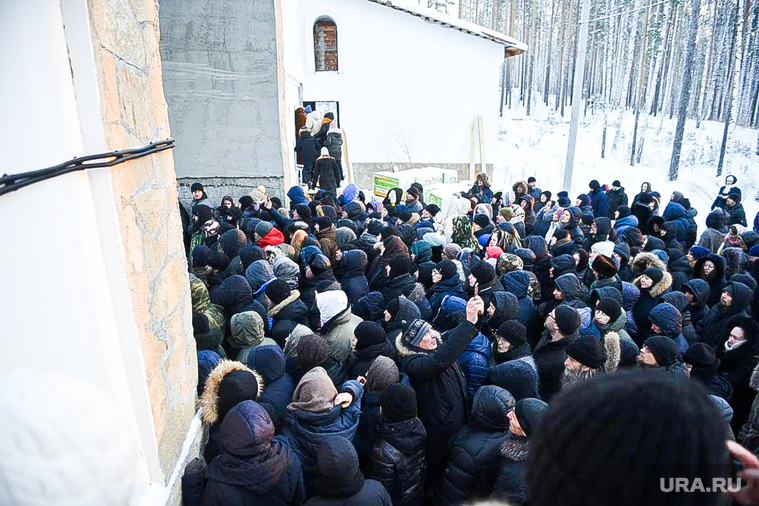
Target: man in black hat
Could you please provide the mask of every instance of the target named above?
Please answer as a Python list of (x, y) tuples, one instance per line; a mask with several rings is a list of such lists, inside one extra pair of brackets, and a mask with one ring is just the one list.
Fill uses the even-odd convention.
[(420, 200), (420, 192), (417, 187), (412, 185), (406, 192), (405, 203), (404, 209), (412, 213), (421, 213), (424, 207)]
[(638, 356), (638, 364), (644, 368), (662, 368), (674, 376), (681, 377), (687, 376), (687, 370), (681, 361), (682, 356), (677, 344), (671, 338), (661, 335), (656, 335), (645, 340)]
[(566, 348), (567, 357), (564, 363), (565, 368), (561, 381), (561, 386), (562, 390), (576, 383), (594, 378), (599, 370), (604, 365), (605, 359), (605, 355), (603, 347), (597, 337), (590, 335), (584, 335), (577, 339)]
[(728, 226), (736, 224), (747, 226), (746, 218), (744, 209), (741, 203), (741, 194), (734, 192), (729, 194), (728, 198), (726, 200), (726, 205), (725, 209), (729, 215), (728, 220)]
[(200, 205), (210, 207), (208, 208), (214, 209), (215, 208), (208, 198), (206, 193), (202, 184), (198, 182), (196, 182), (191, 185), (191, 190), (193, 198), (190, 208), (191, 214), (195, 207)]
[(540, 397), (548, 402), (553, 395), (561, 390), (561, 379), (565, 368), (564, 363), (567, 359), (566, 348), (579, 337), (578, 331), (581, 322), (579, 313), (572, 307), (562, 304), (549, 313), (544, 325), (546, 329), (533, 352), (533, 356), (538, 369), (539, 379), (539, 389)]
[(535, 202), (539, 202), (542, 191), (538, 186), (537, 188), (537, 182), (535, 177), (531, 176), (527, 179), (528, 189), (528, 195), (532, 196)]
[(436, 483), (445, 466), (447, 453), (455, 435), (467, 423), (466, 381), (457, 362), (458, 358), (478, 333), (477, 324), (485, 309), (483, 301), (480, 297), (474, 297), (468, 300), (466, 308), (466, 319), (450, 332), (446, 341), (441, 342), (439, 333), (426, 321), (418, 319), (411, 322), (397, 341), (399, 369), (407, 375), (417, 395), (418, 405), (418, 415), (427, 430), (427, 460), (429, 467), (428, 483)]

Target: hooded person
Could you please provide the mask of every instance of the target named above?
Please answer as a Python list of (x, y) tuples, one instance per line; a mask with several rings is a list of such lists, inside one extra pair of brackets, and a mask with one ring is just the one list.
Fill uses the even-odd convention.
[(580, 316), (576, 310), (566, 305), (558, 305), (549, 315), (545, 323), (545, 329), (540, 340), (533, 350), (533, 356), (538, 370), (539, 380), (540, 397), (548, 402), (561, 388), (561, 381), (567, 357), (566, 348), (577, 339), (579, 335), (578, 330), (581, 323)]
[(733, 316), (728, 322), (720, 340), (715, 347), (716, 357), (719, 361), (718, 374), (728, 381), (732, 387), (733, 393), (729, 400), (734, 413), (731, 425), (735, 434), (739, 431), (748, 418), (756, 393), (750, 385), (751, 376), (759, 361), (759, 324), (749, 316), (743, 315)]
[[(719, 504), (723, 497), (723, 492), (699, 493), (671, 489), (674, 480), (662, 477), (679, 477), (692, 484), (696, 481), (712, 484), (715, 478), (725, 479), (730, 472), (728, 454), (725, 444), (726, 430), (724, 422), (714, 404), (694, 382), (671, 379), (663, 374), (645, 374), (626, 372), (587, 381), (582, 387), (568, 390), (551, 403), (531, 438), (531, 447), (541, 450), (530, 452), (527, 468), (527, 494), (531, 504), (539, 506), (562, 506), (588, 504), (611, 504), (623, 506), (646, 504)], [(689, 424), (660, 424), (653, 427), (641, 421), (653, 416), (658, 420), (698, 420)]]
[(355, 348), (353, 352), (353, 364), (347, 377), (354, 378), (361, 376), (365, 376), (374, 360), (379, 356), (383, 356), (394, 359), (396, 354), (395, 349), (390, 342), (385, 331), (382, 326), (375, 322), (362, 321), (354, 330), (354, 334)]
[(683, 355), (683, 360), (691, 378), (700, 382), (708, 390), (711, 395), (715, 395), (723, 398), (728, 401), (732, 394), (733, 390), (729, 381), (717, 373), (720, 363), (716, 356), (714, 349), (705, 343), (695, 343), (690, 346)]
[(470, 268), (470, 273), (468, 277), (469, 286), (472, 291), (472, 296), (476, 287), (477, 294), (488, 298), (491, 297), (494, 293), (504, 291), (502, 286), (497, 277), (495, 268), (489, 262), (480, 262)]
[(710, 213), (706, 219), (706, 224), (707, 228), (701, 235), (699, 239), (698, 246), (709, 249), (712, 253), (716, 254), (723, 242), (728, 231), (726, 225), (727, 222), (725, 214), (721, 208)]
[[(205, 284), (199, 278), (190, 275), (190, 284), (192, 307), (193, 313), (199, 313), (206, 317), (208, 328), (208, 343), (207, 349), (212, 349), (223, 357), (227, 356), (221, 345), (224, 335), (226, 324), (226, 319), (223, 307), (211, 303), (209, 293)], [(204, 348), (198, 347), (199, 350)]]
[(423, 287), (410, 272), (413, 262), (409, 256), (397, 256), (392, 259), (386, 268), (388, 281), (384, 288), (380, 290), (385, 298), (388, 302), (400, 296), (404, 296), (416, 304), (423, 319), (430, 319), (432, 312)]
[(352, 352), (352, 345), (355, 329), (362, 321), (359, 317), (351, 313), (351, 308), (346, 295), (342, 290), (333, 290), (317, 294), (316, 298), (320, 316), (321, 327), (320, 331), (329, 344), (331, 357), (342, 364), (346, 363)]
[(671, 304), (665, 302), (657, 305), (649, 311), (649, 319), (651, 322), (651, 330), (654, 335), (663, 335), (673, 340), (677, 345), (680, 353), (684, 353), (689, 346), (682, 333), (683, 321), (681, 313)]
[(368, 262), (367, 254), (359, 249), (357, 250), (344, 251), (340, 253), (340, 258), (338, 262), (340, 267), (341, 277), (340, 283), (342, 289), (346, 294), (351, 305), (356, 306), (361, 298), (369, 293), (369, 288), (365, 273)]
[(349, 438), (337, 436), (324, 438), (316, 456), (316, 465), (318, 472), (318, 481), (315, 485), (314, 490), (315, 495), (304, 504), (311, 506), (392, 506), (392, 500), (387, 491), (381, 483), (372, 479), (366, 479), (362, 473), (359, 464), (358, 456)]
[(372, 449), (369, 476), (382, 484), (390, 495), (394, 505), (411, 506), (424, 504), (427, 465), (425, 457), (426, 430), (417, 416), (417, 397), (412, 387), (402, 384), (393, 384), (383, 390), (380, 396), (381, 420), (376, 428), (377, 438)]
[(478, 334), (476, 325), (485, 308), (481, 298), (475, 297), (468, 302), (466, 310), (466, 319), (450, 332), (446, 341), (440, 342), (438, 333), (433, 330), (431, 325), (423, 320), (413, 320), (396, 340), (396, 345), (400, 370), (406, 374), (417, 394), (419, 415), (428, 433), (426, 456), (430, 469), (430, 482), (434, 483), (439, 478), (445, 464), (445, 457), (456, 433), (467, 422), (466, 381), (456, 360)]
[(286, 359), (281, 347), (274, 345), (262, 345), (251, 350), (247, 355), (245, 363), (253, 370), (257, 371), (262, 377), (264, 381), (264, 388), (257, 401), (269, 412), (276, 429), (281, 430), (287, 413), (286, 409), (291, 400), (295, 385), (294, 381), (286, 372)]
[(495, 385), (488, 385), (480, 388), (475, 396), (468, 425), (459, 432), (448, 455), (447, 467), (440, 485), (435, 492), (436, 504), (452, 505), (473, 502), (488, 498), (493, 489), (497, 477), (501, 459), (500, 448), (509, 436), (509, 414), (516, 402), (513, 396), (507, 391)]
[(488, 374), (488, 383), (499, 386), (512, 394), (517, 401), (524, 398), (533, 397), (537, 397), (538, 393), (538, 375), (536, 366), (533, 365), (534, 361), (529, 357), (530, 360), (516, 359), (501, 363), (490, 368)]
[(237, 404), (245, 400), (255, 400), (261, 395), (264, 385), (263, 379), (258, 372), (248, 368), (244, 363), (228, 360), (221, 360), (209, 375), (206, 381), (204, 390), (200, 400), (202, 411), (202, 421), (208, 428), (208, 441), (204, 449), (204, 457), (209, 463), (220, 453), (220, 427), (227, 413)]
[(315, 219), (314, 226), (316, 237), (319, 241), (320, 248), (325, 256), (329, 259), (331, 263), (335, 263), (335, 255), (338, 248), (337, 241), (336, 232), (331, 219), (326, 216), (321, 216)]
[(511, 292), (495, 292), (489, 301), (487, 309), (487, 319), (481, 330), (490, 340), (494, 340), (497, 331), (501, 324), (509, 320), (516, 320), (519, 316), (519, 303), (517, 298)]
[(633, 316), (635, 320), (637, 330), (636, 343), (640, 346), (651, 330), (651, 322), (649, 318), (649, 314), (654, 307), (658, 305), (660, 297), (670, 289), (672, 279), (670, 274), (655, 267), (644, 270), (639, 277), (634, 280), (633, 284), (640, 289), (640, 296), (633, 308)]
[(317, 464), (317, 455), (323, 442), (333, 436), (340, 436), (352, 441), (356, 431), (361, 411), (361, 399), (364, 387), (356, 380), (349, 380), (343, 383), (339, 393), (324, 368), (318, 366), (305, 373), (296, 387), (292, 397), (292, 401), (287, 407), (287, 414), (283, 432), (292, 448), (301, 459), (308, 495), (313, 496), (318, 490), (318, 483), (323, 477)]
[(518, 319), (527, 329), (531, 328), (535, 315), (535, 306), (532, 297), (529, 296), (530, 284), (530, 278), (527, 272), (523, 271), (514, 271), (508, 273), (501, 277), (501, 283), (506, 291), (516, 296), (519, 304), (519, 315)]
[(720, 340), (724, 338), (729, 320), (736, 316), (749, 314), (752, 295), (751, 289), (742, 283), (736, 282), (729, 282), (720, 294), (719, 302), (712, 307), (696, 326), (696, 330), (702, 341), (712, 346), (718, 345)]
[(284, 505), (302, 503), (306, 498), (301, 462), (281, 436), (275, 436), (275, 430), (271, 418), (264, 408), (253, 400), (245, 400), (233, 407), (225, 418), (220, 428), (221, 454), (209, 464), (206, 476), (207, 480), (202, 501), (204, 505), (243, 504), (262, 503)]
[(249, 354), (251, 350), (259, 346), (276, 345), (277, 343), (273, 340), (264, 336), (264, 324), (260, 315), (254, 311), (246, 311), (234, 315), (230, 320), (230, 334), (227, 344), (231, 348), (232, 354), (239, 362), (246, 363)]
[[(245, 277), (237, 275), (233, 275), (223, 281), (215, 295), (215, 303), (223, 307), (228, 320), (235, 314), (246, 311), (254, 311), (261, 315), (262, 319), (266, 318), (266, 311), (265, 307), (253, 298), (253, 292), (249, 283)], [(214, 295), (210, 298), (214, 303)]]
[(271, 325), (269, 334), (279, 346), (284, 347), (286, 339), (297, 325), (309, 326), (308, 308), (300, 298), (300, 292), (291, 288), (289, 284), (281, 279), (275, 279), (265, 287), (266, 300), (268, 305), (268, 315)]
[(709, 310), (707, 303), (710, 297), (710, 287), (708, 283), (702, 279), (698, 278), (694, 278), (683, 285), (683, 291), (690, 303), (691, 320), (696, 329), (699, 323), (708, 312)]
[(368, 271), (367, 278), (371, 290), (380, 291), (388, 281), (386, 268), (392, 259), (399, 256), (409, 256), (408, 248), (399, 237), (392, 235), (377, 243), (373, 247), (381, 252), (373, 261)]
[(418, 307), (412, 302), (404, 297), (399, 297), (388, 302), (383, 312), (382, 325), (386, 332), (389, 340), (395, 347), (396, 340), (408, 326), (411, 322), (421, 317)]

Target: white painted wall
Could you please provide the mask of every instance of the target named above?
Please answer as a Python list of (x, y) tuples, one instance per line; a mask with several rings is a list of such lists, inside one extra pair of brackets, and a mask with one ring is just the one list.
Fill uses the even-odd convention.
[[(0, 296), (2, 315), (0, 319), (0, 372), (31, 367), (75, 376), (100, 388), (128, 418), (134, 444), (142, 456), (134, 466), (140, 485), (135, 492), (135, 502), (146, 492), (149, 482), (163, 483), (146, 384), (144, 366), (131, 307), (108, 168), (88, 172), (76, 172), (41, 182), (0, 197), (0, 212), (14, 228), (6, 230), (0, 254), (0, 279), (4, 280)], [(93, 61), (86, 0), (47, 1), (43, 0), (17, 0), (0, 2), (0, 58), (5, 76), (0, 81), (0, 110), (6, 112), (0, 126), (0, 147), (6, 172), (17, 173), (44, 168), (84, 154), (94, 154), (104, 147)]]
[[(468, 163), (470, 159), (471, 125), (476, 115), (484, 116), (485, 159), (489, 164), (495, 162), (500, 66), (505, 52), (501, 45), (439, 25), (426, 22), (409, 14), (363, 0), (299, 0), (289, 22), (298, 29), (287, 34), (285, 61), (288, 72), (303, 83), (303, 100), (335, 100), (340, 102), (341, 125), (348, 133), (351, 162)], [(339, 72), (314, 72), (313, 39), (313, 22), (323, 14), (332, 17), (337, 24)]]

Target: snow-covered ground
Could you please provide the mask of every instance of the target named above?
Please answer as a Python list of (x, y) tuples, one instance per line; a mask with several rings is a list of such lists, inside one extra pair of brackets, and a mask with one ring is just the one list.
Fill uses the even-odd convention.
[[(606, 137), (606, 158), (600, 158), (604, 117), (603, 111), (589, 111), (580, 121), (570, 197), (574, 200), (577, 195), (589, 191), (588, 182), (595, 178), (602, 184), (609, 184), (616, 179), (620, 180), (630, 199), (638, 193), (642, 182), (647, 181), (663, 196), (662, 210), (674, 190), (682, 191), (699, 213), (697, 218), (700, 233), (711, 205), (727, 174), (736, 175), (741, 191), (749, 228), (759, 208), (759, 158), (756, 154), (757, 130), (731, 126), (728, 141), (722, 177), (716, 177), (724, 123), (702, 122), (698, 130), (694, 121), (688, 120), (685, 129), (678, 180), (670, 182), (668, 176), (676, 118), (650, 117), (646, 126), (646, 116), (641, 114), (638, 138), (639, 143), (645, 127), (644, 142), (640, 163), (630, 166), (630, 151), (632, 142), (634, 119), (633, 111), (613, 111), (609, 113)], [(558, 113), (542, 108), (540, 103), (529, 118), (523, 108), (504, 109), (493, 186), (498, 189), (510, 186), (515, 181), (535, 175), (539, 188), (551, 190), (554, 194), (561, 189), (568, 141), (570, 108), (563, 119)]]

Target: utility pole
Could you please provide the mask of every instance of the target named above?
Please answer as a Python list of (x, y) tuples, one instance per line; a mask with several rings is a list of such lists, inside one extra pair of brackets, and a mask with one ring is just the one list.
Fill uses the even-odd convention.
[(582, 109), (583, 80), (585, 68), (586, 50), (588, 34), (588, 24), (590, 12), (590, 0), (582, 0), (582, 8), (577, 53), (577, 62), (574, 77), (572, 104), (572, 109), (570, 123), (570, 129), (563, 183), (562, 190), (571, 191), (571, 185), (579, 119)]

